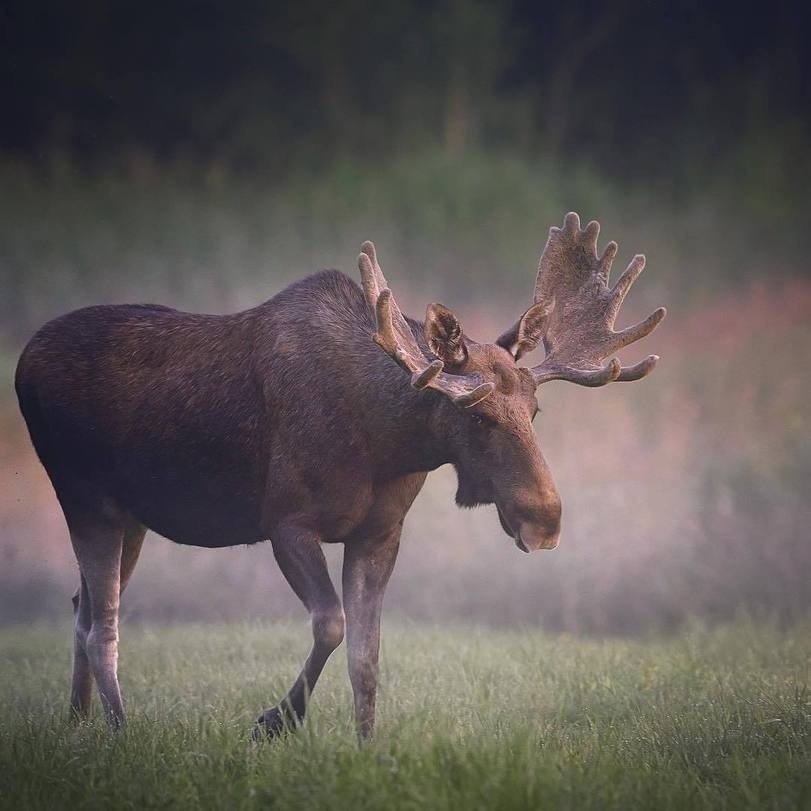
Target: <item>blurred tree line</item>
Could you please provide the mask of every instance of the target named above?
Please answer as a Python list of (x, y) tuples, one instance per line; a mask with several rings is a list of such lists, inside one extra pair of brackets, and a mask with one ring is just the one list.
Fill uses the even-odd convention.
[(189, 0), (149, 3), (10, 0), (0, 7), (0, 81), (4, 82), (0, 156), (0, 324), (13, 342), (64, 307), (127, 296), (171, 299), (180, 307), (240, 307), (249, 287), (290, 280), (320, 266), (342, 263), (340, 249), (371, 233), (387, 241), (392, 262), (433, 273), (432, 286), (476, 296), (478, 282), (508, 271), (510, 296), (538, 256), (540, 233), (572, 207), (601, 220), (615, 235), (653, 250), (672, 299), (768, 274), (807, 273), (805, 235), (811, 227), (811, 52), (801, 4), (785, 1), (768, 10), (736, 2), (575, 2), (555, 5), (519, 0), (338, 0), (332, 3)]
[[(107, 161), (126, 150), (143, 150), (162, 159), (193, 158), (249, 172), (261, 166), (278, 176), (292, 170), (314, 170), (340, 156), (382, 157), (436, 143), (455, 153), (474, 148), (503, 148), (598, 165), (603, 172), (640, 178), (666, 177), (690, 187), (718, 165), (768, 175), (805, 160), (811, 99), (811, 64), (801, 3), (774, 3), (767, 14), (754, 4), (693, 0), (672, 4), (631, 0), (550, 4), (518, 0), (339, 0), (328, 5), (312, 0), (284, 4), (251, 0), (229, 5), (211, 0), (169, 0), (160, 4), (116, 2), (12, 2), (0, 10), (5, 111), (0, 148), (36, 158), (56, 147), (85, 162)], [(767, 168), (752, 168), (752, 149), (757, 151)]]

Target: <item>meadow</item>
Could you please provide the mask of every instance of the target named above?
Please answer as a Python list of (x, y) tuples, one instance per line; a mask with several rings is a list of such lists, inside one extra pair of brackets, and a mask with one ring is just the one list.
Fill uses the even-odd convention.
[(118, 735), (107, 730), (97, 708), (90, 721), (75, 726), (67, 714), (70, 649), (70, 629), (38, 626), (0, 631), (0, 807), (11, 809), (101, 808), (454, 809), (683, 809), (811, 808), (811, 695), (808, 688), (811, 630), (806, 624), (788, 631), (740, 620), (734, 625), (709, 631), (696, 625), (669, 639), (591, 641), (529, 629), (502, 631), (399, 623), (384, 629), (378, 732), (372, 743), (359, 746), (351, 722), (351, 700), (342, 648), (336, 652), (316, 690), (305, 726), (283, 739), (257, 745), (249, 741), (250, 725), (261, 707), (283, 694), (306, 652), (307, 631), (304, 623), (124, 627), (121, 671), (130, 722)]
[[(811, 65), (802, 5), (791, 1), (764, 13), (740, 3), (533, 4), (478, 0), (265, 4), (168, 3), (124, 5), (13, 2), (3, 10), (4, 126), (0, 130), (0, 811), (45, 808), (512, 809), (811, 809), (811, 587), (811, 279), (806, 238), (811, 231)], [(591, 390), (555, 381), (538, 389), (537, 439), (563, 499), (562, 544), (554, 553), (521, 554), (500, 527), (494, 507), (460, 511), (454, 503), (457, 478), (450, 464), (432, 472), (405, 522), (399, 559), (386, 595), (377, 738), (358, 746), (343, 648), (330, 660), (302, 730), (261, 746), (249, 740), (254, 718), (285, 693), (306, 655), (310, 634), (301, 604), (279, 572), (270, 543), (214, 550), (183, 547), (150, 533), (122, 604), (121, 680), (131, 722), (120, 734), (110, 734), (98, 711), (78, 726), (68, 716), (71, 598), (80, 579), (62, 513), (17, 409), (13, 380), (17, 357), (36, 330), (52, 317), (92, 303), (155, 302), (185, 310), (224, 313), (255, 306), (306, 275), (331, 266), (356, 279), (360, 242), (373, 239), (399, 305), (418, 319), (433, 300), (454, 309), (470, 338), (491, 341), (526, 311), (548, 229), (572, 210), (603, 225), (598, 245), (619, 242), (614, 281), (636, 251), (647, 254), (647, 269), (626, 300), (617, 325), (625, 328), (664, 304), (669, 315), (655, 333), (620, 356), (625, 364), (656, 352), (662, 359), (648, 380)], [(334, 582), (340, 583), (341, 545), (324, 545)], [(319, 364), (319, 352), (303, 344), (304, 361)]]
[[(809, 733), (811, 454), (808, 425), (811, 289), (797, 243), (803, 224), (743, 193), (731, 207), (712, 188), (682, 204), (659, 187), (622, 190), (597, 174), (491, 154), (456, 158), (430, 153), (378, 167), (340, 163), (322, 178), (295, 178), (282, 186), (134, 160), (126, 170), (82, 174), (68, 163), (37, 167), (1, 162), (0, 335), (0, 733), (0, 808), (205, 808), (811, 808)], [(32, 332), (49, 317), (86, 303), (147, 300), (219, 313), (253, 305), (321, 266), (337, 266), (355, 278), (354, 257), (361, 239), (374, 237), (399, 301), (416, 317), (432, 299), (452, 305), (475, 338), (495, 337), (526, 307), (546, 229), (572, 208), (603, 223), (602, 241), (621, 242), (615, 277), (636, 249), (647, 252), (649, 267), (625, 305), (623, 326), (666, 303), (670, 317), (626, 362), (656, 351), (663, 359), (650, 380), (592, 391), (554, 383), (541, 389), (537, 436), (564, 500), (563, 539), (556, 552), (522, 556), (500, 529), (494, 510), (459, 511), (454, 504), (455, 475), (449, 466), (432, 473), (405, 524), (403, 546), (387, 595), (377, 739), (359, 749), (352, 728), (351, 699), (342, 650), (330, 661), (303, 729), (286, 739), (258, 747), (248, 741), (253, 718), (285, 692), (305, 656), (310, 634), (300, 605), (278, 571), (269, 544), (215, 551), (183, 548), (150, 535), (124, 600), (121, 675), (131, 723), (120, 735), (110, 735), (99, 716), (76, 728), (66, 715), (71, 649), (68, 620), (78, 575), (61, 513), (17, 412), (11, 383), (16, 356)], [(340, 567), (340, 547), (325, 550), (333, 573)]]

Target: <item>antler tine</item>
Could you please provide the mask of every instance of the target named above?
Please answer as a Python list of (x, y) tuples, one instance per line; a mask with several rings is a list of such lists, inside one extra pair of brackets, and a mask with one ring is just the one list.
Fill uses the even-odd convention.
[(580, 221), (579, 214), (575, 212), (570, 212), (565, 215), (564, 222), (564, 226), (563, 230), (570, 233), (575, 234), (580, 231)]
[(597, 241), (600, 230), (600, 226), (599, 222), (592, 220), (587, 224), (586, 228), (583, 232), (583, 244), (588, 253), (592, 255), (595, 259), (597, 256)]
[(374, 309), (381, 290), (375, 270), (376, 258), (376, 253), (373, 243), (369, 241), (365, 241), (361, 247), (361, 253), (358, 257), (358, 264), (361, 275), (362, 288), (367, 305), (371, 308)]
[(369, 241), (363, 243), (363, 249), (358, 258), (359, 269), (361, 273), (362, 284), (367, 304), (379, 315), (379, 305), (385, 291), (389, 292), (386, 305), (388, 314), (388, 321), (392, 323), (391, 336), (395, 334), (395, 327), (401, 334), (410, 333), (410, 329), (402, 313), (390, 293), (390, 289), (377, 260), (374, 244)]
[[(370, 308), (375, 309), (378, 298), (382, 292), (389, 287), (378, 261), (374, 243), (368, 240), (362, 243), (359, 259), (359, 268), (361, 272), (362, 282), (365, 297)], [(405, 321), (395, 301), (392, 306), (395, 312), (393, 318), (399, 322), (397, 326), (405, 326)], [(368, 261), (363, 261), (364, 254)]]
[(612, 289), (607, 286), (610, 270), (618, 249), (616, 242), (609, 242), (600, 258), (597, 253), (597, 240), (600, 230), (599, 222), (591, 221), (581, 231), (579, 215), (571, 211), (565, 218), (563, 228), (551, 227), (546, 246), (539, 262), (534, 298), (535, 303), (545, 301), (551, 305), (544, 341), (547, 359), (531, 370), (537, 385), (555, 379), (563, 379), (586, 386), (600, 386), (616, 380), (627, 381), (638, 380), (651, 372), (659, 358), (653, 355), (630, 367), (622, 368), (616, 357), (604, 365), (607, 355), (644, 337), (654, 330), (666, 314), (665, 308), (660, 308), (642, 322), (617, 332), (612, 329), (619, 310), (630, 288), (645, 267), (645, 257), (637, 254)]
[(658, 355), (652, 354), (640, 362), (632, 366), (623, 368), (620, 374), (616, 379), (622, 382), (628, 382), (638, 380), (644, 377), (652, 371), (659, 359)]
[(495, 388), (493, 383), (482, 383), (478, 376), (469, 374), (449, 375), (443, 372), (444, 364), (440, 359), (430, 360), (419, 345), (408, 323), (396, 303), (378, 263), (373, 243), (368, 241), (363, 243), (358, 262), (365, 298), (375, 313), (376, 329), (373, 340), (403, 368), (411, 374), (411, 386), (417, 389), (434, 388), (452, 399), (455, 404), (464, 408), (471, 407), (491, 394)]
[(623, 370), (618, 360), (614, 357), (605, 367), (590, 371), (573, 369), (569, 367), (550, 365), (541, 372), (535, 373), (535, 368), (533, 371), (537, 385), (553, 380), (565, 380), (589, 387), (599, 387), (618, 379), (622, 376)]
[(660, 307), (644, 320), (634, 325), (615, 333), (613, 338), (612, 345), (619, 349), (629, 345), (645, 337), (653, 331), (663, 319), (666, 315), (666, 311), (664, 307)]
[(606, 246), (600, 259), (598, 275), (606, 285), (609, 279), (611, 269), (618, 250), (618, 244), (614, 241), (610, 241)]
[(636, 254), (633, 259), (611, 290), (612, 300), (612, 310), (615, 316), (617, 314), (624, 300), (633, 284), (645, 268), (646, 258), (643, 254)]

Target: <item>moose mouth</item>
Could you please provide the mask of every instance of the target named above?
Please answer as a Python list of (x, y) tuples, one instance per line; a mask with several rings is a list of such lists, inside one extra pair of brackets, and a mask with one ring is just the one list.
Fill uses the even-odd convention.
[(519, 521), (517, 529), (513, 528), (516, 518), (508, 519), (505, 511), (497, 504), (497, 510), (502, 527), (507, 534), (512, 537), (517, 548), (526, 553), (537, 550), (553, 550), (558, 547), (560, 539), (560, 509), (559, 504), (552, 510), (549, 519), (542, 515), (531, 521)]
[(500, 507), (496, 504), (498, 516), (502, 527), (506, 534), (510, 536), (514, 541), (517, 548), (526, 553), (529, 553), (530, 551), (521, 539), (520, 530), (516, 531), (512, 529)]

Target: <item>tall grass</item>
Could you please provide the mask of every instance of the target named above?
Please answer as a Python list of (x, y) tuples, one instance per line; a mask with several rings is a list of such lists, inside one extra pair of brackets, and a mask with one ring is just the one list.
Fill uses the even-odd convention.
[(811, 648), (807, 626), (788, 633), (745, 624), (710, 632), (695, 628), (666, 642), (591, 642), (526, 630), (500, 633), (459, 627), (440, 629), (406, 626), (385, 629), (378, 733), (374, 742), (359, 749), (353, 735), (350, 694), (341, 650), (336, 653), (314, 695), (306, 726), (289, 738), (256, 747), (247, 740), (257, 711), (283, 694), (305, 655), (307, 631), (303, 624), (124, 629), (121, 671), (131, 722), (121, 734), (109, 734), (99, 716), (77, 729), (67, 719), (66, 702), (70, 655), (69, 630), (32, 628), (0, 632), (0, 804), (5, 808), (273, 808), (434, 809), (803, 808), (811, 801), (811, 737), (807, 666)]

